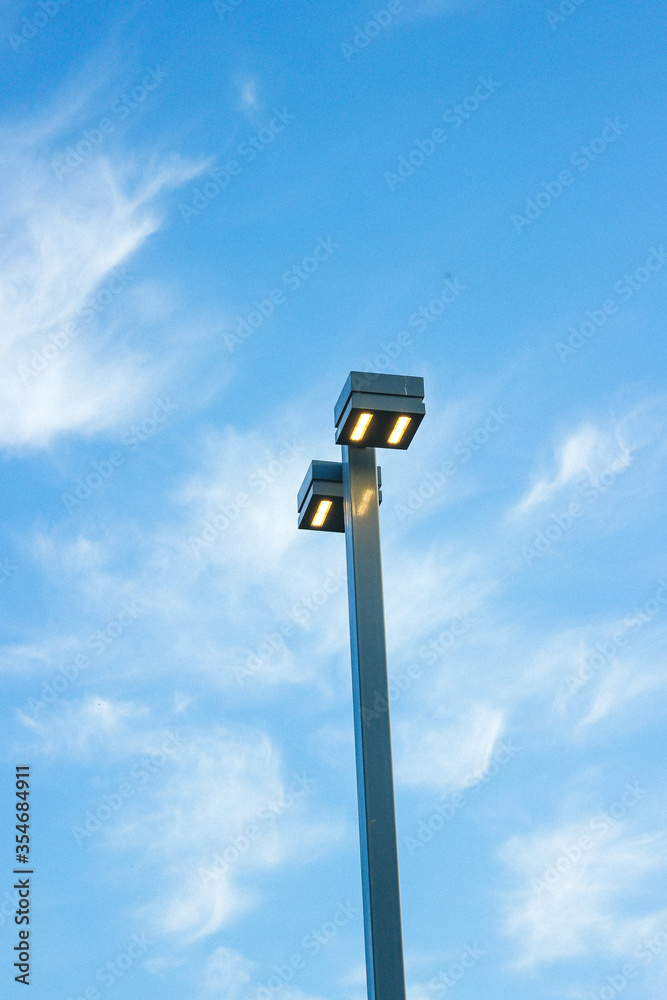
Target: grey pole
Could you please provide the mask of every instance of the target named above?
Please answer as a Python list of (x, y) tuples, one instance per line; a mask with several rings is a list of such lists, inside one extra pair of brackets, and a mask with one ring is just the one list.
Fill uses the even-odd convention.
[(378, 484), (375, 448), (342, 446), (342, 461), (353, 689), (353, 697), (368, 998), (372, 1000), (405, 1000), (405, 990), (396, 827), (393, 784), (380, 541)]

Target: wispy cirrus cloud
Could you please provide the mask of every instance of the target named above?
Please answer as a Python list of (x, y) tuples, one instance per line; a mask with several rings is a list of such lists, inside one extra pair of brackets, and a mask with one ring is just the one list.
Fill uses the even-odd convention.
[(203, 985), (207, 993), (218, 997), (224, 990), (224, 996), (229, 1000), (237, 1000), (242, 994), (245, 987), (250, 983), (252, 974), (257, 967), (257, 963), (250, 961), (238, 951), (221, 945), (211, 953), (207, 960), (203, 975)]
[[(526, 968), (589, 955), (623, 956), (646, 934), (664, 925), (667, 910), (643, 907), (641, 901), (650, 879), (664, 878), (667, 868), (667, 838), (663, 832), (630, 834), (624, 822), (613, 819), (614, 809), (586, 819), (529, 835), (512, 837), (501, 848), (500, 857), (515, 873), (516, 888), (509, 893), (504, 924), (505, 933), (516, 942), (515, 968)], [(642, 799), (642, 788), (635, 789), (636, 800)], [(635, 802), (627, 799), (626, 813)]]
[(125, 821), (109, 831), (108, 847), (119, 852), (141, 853), (145, 862), (158, 872), (156, 895), (137, 914), (137, 920), (148, 922), (159, 935), (172, 935), (182, 944), (206, 938), (261, 901), (260, 887), (268, 872), (292, 865), (303, 867), (335, 848), (347, 830), (344, 823), (325, 814), (309, 801), (310, 787), (307, 776), (286, 774), (278, 749), (268, 735), (255, 729), (220, 729), (195, 734), (179, 754), (176, 774), (156, 788), (148, 800), (126, 816)]
[[(317, 802), (317, 785), (306, 771), (288, 772), (279, 748), (267, 732), (248, 726), (192, 726), (175, 731), (160, 725), (151, 709), (140, 701), (124, 702), (92, 694), (59, 705), (36, 719), (19, 712), (24, 734), (16, 743), (24, 750), (29, 746), (33, 759), (86, 762), (119, 772), (126, 781), (143, 754), (159, 754), (168, 741), (169, 767), (154, 766), (138, 794), (128, 795), (96, 831), (96, 839), (85, 846), (101, 855), (108, 870), (122, 864), (126, 854), (154, 873), (154, 891), (146, 895), (135, 916), (138, 927), (149, 927), (156, 940), (169, 939), (177, 950), (208, 937), (260, 903), (267, 873), (291, 866), (305, 867), (336, 848), (347, 834), (346, 823)], [(210, 990), (227, 976), (229, 989), (251, 967), (224, 950), (215, 953), (205, 977)], [(78, 824), (78, 838), (86, 838), (82, 808), (70, 820)], [(156, 974), (165, 967), (156, 950), (153, 958)], [(118, 779), (113, 779), (110, 790), (118, 791)]]
[(556, 468), (550, 473), (546, 472), (538, 475), (530, 488), (512, 511), (513, 517), (521, 517), (550, 501), (568, 486), (585, 476), (589, 477), (604, 470), (608, 466), (615, 472), (628, 466), (632, 459), (630, 446), (622, 438), (618, 431), (610, 433), (589, 424), (584, 424), (568, 436), (557, 446), (552, 464)]
[(0, 178), (5, 196), (0, 211), (1, 320), (0, 447), (45, 447), (57, 434), (76, 432), (88, 435), (117, 424), (159, 380), (164, 361), (153, 363), (128, 335), (134, 321), (131, 298), (123, 294), (133, 279), (126, 274), (129, 260), (163, 224), (159, 197), (198, 174), (203, 167), (174, 155), (124, 154), (109, 148), (63, 179), (57, 179), (52, 168), (53, 154), (85, 110), (91, 117), (107, 81), (101, 78), (79, 80), (77, 89), (69, 86), (47, 112), (26, 122), (4, 121), (1, 130)]
[(480, 704), (472, 704), (455, 717), (417, 718), (402, 719), (394, 728), (397, 749), (395, 765), (397, 780), (407, 787), (422, 787), (441, 792), (464, 789), (486, 773), (496, 744), (503, 732), (504, 720), (502, 712)]

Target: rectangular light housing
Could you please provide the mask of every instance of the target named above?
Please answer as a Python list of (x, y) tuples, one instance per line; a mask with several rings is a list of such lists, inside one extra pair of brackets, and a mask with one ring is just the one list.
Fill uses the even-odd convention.
[(318, 461), (313, 461), (299, 491), (298, 498), (298, 528), (325, 531), (344, 532), (342, 463)]
[[(298, 494), (298, 528), (303, 529), (339, 532), (345, 532), (342, 464), (334, 462), (312, 461)], [(382, 502), (382, 479), (381, 468), (377, 466), (379, 501)]]
[(425, 413), (424, 400), (424, 383), (422, 377), (356, 372), (351, 372), (334, 410), (337, 444), (361, 447), (376, 447), (407, 449)]

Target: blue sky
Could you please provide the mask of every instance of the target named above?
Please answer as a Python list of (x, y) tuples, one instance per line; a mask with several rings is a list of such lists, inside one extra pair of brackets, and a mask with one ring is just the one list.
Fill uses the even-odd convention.
[(407, 0), (379, 5), (234, 2), (183, 4), (5, 2), (0, 13), (1, 340), (0, 437), (4, 494), (0, 549), (4, 886), (0, 906), (3, 990), (13, 992), (12, 789), (15, 765), (32, 766), (33, 850), (32, 996), (37, 1000), (192, 998), (196, 1000), (361, 1000), (365, 992), (344, 545), (340, 536), (296, 532), (296, 495), (311, 458), (335, 460), (332, 409), (350, 369), (424, 376), (427, 414), (408, 453), (384, 454), (381, 521), (408, 998), (663, 998), (667, 985), (667, 849), (664, 760), (667, 606), (664, 516), (667, 400), (663, 346), (667, 243), (663, 183), (665, 30), (657, 3)]

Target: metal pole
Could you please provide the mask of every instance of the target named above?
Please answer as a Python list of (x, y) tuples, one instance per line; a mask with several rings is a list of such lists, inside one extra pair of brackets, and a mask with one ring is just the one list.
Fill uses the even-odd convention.
[(405, 1000), (405, 990), (396, 827), (393, 784), (381, 562), (378, 487), (375, 449), (342, 446), (342, 455), (354, 714), (368, 999), (373, 1000)]

